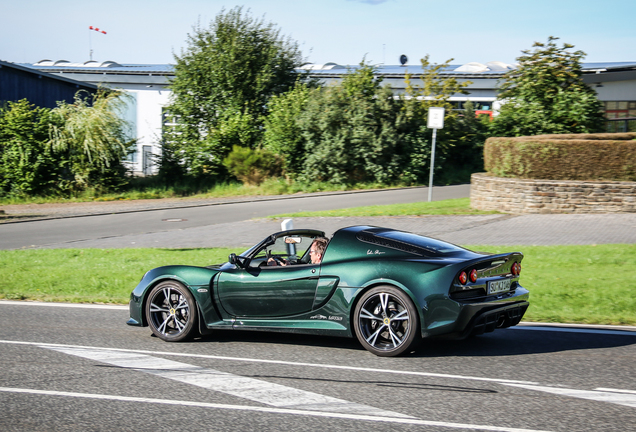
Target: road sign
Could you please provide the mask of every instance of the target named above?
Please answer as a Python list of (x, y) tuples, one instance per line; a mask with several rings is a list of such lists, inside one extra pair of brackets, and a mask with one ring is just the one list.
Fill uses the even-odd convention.
[(430, 107), (428, 113), (428, 122), (427, 127), (430, 129), (443, 129), (444, 125), (445, 108), (441, 107)]

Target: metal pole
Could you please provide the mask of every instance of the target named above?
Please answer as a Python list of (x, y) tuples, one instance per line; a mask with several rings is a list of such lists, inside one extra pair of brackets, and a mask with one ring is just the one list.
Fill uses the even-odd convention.
[(433, 129), (432, 149), (431, 153), (430, 170), (429, 184), (428, 195), (428, 202), (432, 202), (432, 199), (433, 179), (434, 171), (435, 149), (436, 145), (436, 136), (437, 128)]

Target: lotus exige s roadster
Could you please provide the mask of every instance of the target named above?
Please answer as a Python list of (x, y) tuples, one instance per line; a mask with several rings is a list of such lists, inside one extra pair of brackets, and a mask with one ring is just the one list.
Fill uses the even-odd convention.
[(392, 229), (368, 226), (354, 226), (338, 230), (328, 242), (319, 262), (310, 257), (316, 254), (315, 240), (324, 237), (323, 231), (298, 229), (274, 233), (240, 255), (231, 254), (227, 263), (205, 267), (181, 265), (164, 266), (148, 271), (131, 295), (129, 326), (149, 326), (156, 336), (166, 341), (181, 341), (219, 329), (245, 329), (356, 337), (364, 348), (378, 356), (396, 356), (414, 348), (421, 338), (442, 336), (460, 338), (518, 324), (528, 307), (529, 292), (518, 283), (523, 254), (518, 252), (499, 254), (478, 253), (440, 240)]

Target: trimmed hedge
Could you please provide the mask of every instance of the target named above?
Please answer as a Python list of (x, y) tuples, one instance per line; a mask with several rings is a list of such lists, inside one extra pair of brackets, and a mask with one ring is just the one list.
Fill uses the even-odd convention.
[(590, 181), (595, 180), (622, 181), (636, 181), (636, 133), (601, 133), (597, 134), (578, 134), (544, 135), (511, 138), (493, 137), (486, 140), (484, 148), (484, 164), (486, 171), (495, 176), (534, 179)]

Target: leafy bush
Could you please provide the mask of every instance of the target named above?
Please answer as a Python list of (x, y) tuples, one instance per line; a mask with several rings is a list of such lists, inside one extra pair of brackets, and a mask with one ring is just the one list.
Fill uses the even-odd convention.
[(126, 123), (119, 115), (123, 107), (122, 92), (101, 90), (93, 97), (77, 92), (73, 105), (58, 101), (58, 106), (50, 112), (55, 120), (51, 124), (50, 137), (53, 150), (63, 160), (62, 169), (59, 174), (58, 187), (73, 193), (91, 188), (104, 191), (119, 189), (127, 183), (127, 171), (122, 162), (136, 140), (130, 139)]
[(0, 195), (26, 196), (56, 193), (57, 179), (56, 174), (63, 163), (53, 151), (49, 142), (49, 126), (52, 121), (50, 109), (36, 107), (24, 99), (17, 102), (8, 102), (5, 108), (0, 109)]
[(234, 146), (232, 152), (224, 159), (223, 163), (234, 176), (244, 183), (250, 185), (258, 185), (268, 178), (280, 175), (282, 168), (282, 161), (272, 153), (264, 149), (252, 149), (238, 146)]

